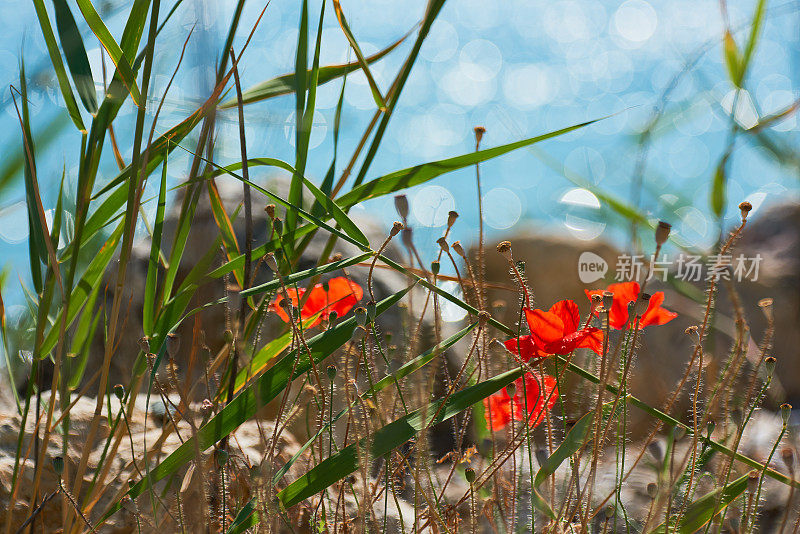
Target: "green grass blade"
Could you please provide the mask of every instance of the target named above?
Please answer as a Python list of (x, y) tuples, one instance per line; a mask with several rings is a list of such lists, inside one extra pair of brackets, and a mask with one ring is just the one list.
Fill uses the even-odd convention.
[(259, 516), (255, 509), (257, 499), (253, 498), (245, 504), (235, 517), (233, 522), (230, 527), (226, 532), (226, 534), (238, 534), (242, 533), (249, 528), (256, 526), (259, 522)]
[(58, 82), (68, 112), (73, 122), (80, 132), (85, 132), (86, 130), (82, 119), (66, 73), (56, 40), (43, 0), (32, 0), (34, 5), (38, 20)]
[[(386, 376), (359, 396), (363, 399), (374, 397), (380, 391), (417, 371), (464, 337), (476, 327), (478, 323), (472, 324), (408, 362), (396, 371)], [(349, 410), (343, 409), (329, 421), (295, 453), (291, 459), (277, 471), (273, 478), (273, 484), (277, 484), (291, 467), (320, 436), (328, 432), (329, 427)], [(351, 409), (358, 403), (352, 402)]]
[[(243, 92), (243, 104), (248, 104), (276, 97), (294, 93), (298, 89), (295, 73), (288, 73), (260, 83)], [(360, 68), (360, 63), (356, 61), (351, 63), (323, 66), (319, 68), (318, 77), (318, 86), (322, 85), (341, 77)], [(365, 58), (367, 64), (372, 64), (380, 60), (394, 50), (408, 37), (404, 35), (402, 38), (376, 53)], [(220, 107), (224, 109), (236, 107), (236, 99), (230, 99), (223, 102)], [(306, 76), (310, 77), (311, 73), (307, 71)]]
[(291, 507), (316, 494), (352, 473), (359, 467), (358, 449), (369, 445), (371, 458), (377, 458), (385, 455), (414, 437), (419, 431), (438, 423), (447, 420), (501, 389), (522, 375), (522, 369), (516, 369), (493, 377), (457, 392), (450, 396), (444, 403), (434, 402), (386, 425), (372, 433), (372, 443), (367, 443), (365, 438), (346, 447), (322, 461), (279, 493), (278, 497), (286, 508)]
[(163, 161), (160, 187), (149, 257), (143, 304), (143, 331), (146, 336), (150, 336), (152, 332), (155, 309), (156, 293), (158, 273), (158, 260), (161, 247), (166, 201), (167, 179), (167, 157), (164, 156)]
[(469, 153), (459, 156), (418, 165), (391, 173), (358, 186), (337, 199), (338, 204), (344, 208), (348, 208), (362, 201), (392, 193), (396, 191), (420, 184), (446, 173), (471, 166), (533, 144), (562, 135), (587, 126), (602, 119), (595, 119), (526, 139), (491, 148)]
[[(689, 534), (696, 532), (713, 519), (712, 514), (716, 515), (720, 513), (733, 501), (744, 492), (747, 486), (748, 475), (743, 475), (723, 488), (719, 488), (705, 495), (688, 506), (678, 525), (671, 525), (669, 531), (678, 534)], [(666, 523), (662, 523), (651, 532), (654, 534), (667, 533)]]
[(135, 77), (130, 63), (119, 44), (115, 40), (95, 9), (90, 0), (76, 0), (85, 20), (94, 34), (108, 53), (117, 68), (117, 70), (135, 105), (138, 107), (141, 99)]
[(98, 109), (94, 80), (81, 34), (66, 0), (53, 0), (55, 11), (56, 24), (63, 51), (74, 83), (81, 100), (86, 110), (93, 115)]
[[(308, 78), (307, 60), (308, 34), (308, 0), (303, 0), (299, 28), (295, 67), (295, 78), (296, 82), (295, 101), (295, 172), (291, 180), (288, 196), (288, 202), (296, 206), (302, 206), (302, 182), (300, 176), (304, 171), (307, 155), (308, 145), (304, 145), (304, 116)], [(297, 213), (293, 211), (287, 211), (284, 229), (284, 235), (292, 235), (297, 225)], [(288, 243), (289, 253), (292, 253), (293, 243)]]
[(101, 309), (97, 313), (93, 313), (96, 301), (103, 284), (97, 284), (86, 303), (81, 314), (81, 318), (78, 322), (72, 341), (71, 351), (72, 358), (69, 364), (70, 373), (68, 377), (67, 388), (72, 391), (78, 387), (84, 376), (89, 354), (99, 321), (103, 314)]
[[(173, 474), (183, 465), (194, 458), (196, 446), (202, 451), (207, 449), (232, 432), (240, 425), (255, 415), (258, 409), (277, 397), (293, 380), (309, 371), (312, 367), (309, 355), (304, 352), (299, 355), (299, 360), (295, 367), (295, 360), (298, 356), (298, 351), (292, 351), (246, 388), (204, 426), (199, 429), (196, 435), (188, 439), (149, 473), (149, 477), (139, 481), (125, 494), (132, 498), (142, 494), (148, 486)], [(318, 364), (349, 340), (357, 324), (354, 317), (338, 323), (335, 327), (316, 336), (307, 341), (313, 360)], [(409, 289), (405, 289), (379, 302), (376, 313), (381, 314), (400, 301)], [(120, 508), (121, 504), (117, 502), (103, 516), (101, 523)]]
[(367, 79), (374, 100), (379, 109), (386, 110), (386, 104), (383, 97), (371, 72), (368, 64), (347, 22), (339, 0), (333, 0), (335, 12), (341, 28), (356, 56), (359, 64)]
[[(67, 313), (67, 326), (71, 325), (86, 302), (93, 289), (100, 284), (106, 268), (112, 259), (123, 230), (123, 223), (120, 223), (100, 250), (91, 261), (80, 280), (73, 289)], [(50, 329), (42, 344), (41, 354), (46, 355), (55, 345), (58, 339), (58, 328), (64, 309), (58, 313), (54, 322), (54, 327)]]
[[(556, 449), (542, 464), (536, 474), (534, 481), (534, 486), (537, 487), (549, 477), (553, 475), (561, 464), (566, 460), (579, 451), (584, 444), (591, 429), (594, 421), (595, 411), (590, 411), (580, 418), (570, 431), (566, 435), (563, 442)], [(616, 401), (609, 401), (603, 405), (603, 416), (607, 417)], [(622, 406), (624, 399), (617, 403), (617, 409)]]

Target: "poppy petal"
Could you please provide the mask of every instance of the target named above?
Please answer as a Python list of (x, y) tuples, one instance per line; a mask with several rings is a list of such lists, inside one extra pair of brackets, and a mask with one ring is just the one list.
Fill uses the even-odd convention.
[(562, 300), (554, 304), (549, 311), (555, 314), (560, 318), (564, 325), (563, 334), (567, 334), (575, 332), (579, 329), (580, 323), (580, 313), (577, 304), (571, 300)]
[[(526, 373), (524, 377), (524, 383), (522, 378), (516, 381), (516, 393), (514, 399), (515, 408), (514, 415), (517, 420), (527, 420), (530, 426), (536, 427), (543, 421), (545, 413), (553, 407), (558, 397), (558, 391), (555, 378), (548, 375), (541, 375), (537, 373)], [(527, 417), (523, 414), (527, 411)]]
[(488, 429), (496, 431), (505, 427), (512, 420), (512, 400), (504, 387), (503, 389), (483, 400), (485, 411), (485, 417)]
[(651, 296), (648, 307), (640, 321), (640, 326), (643, 327), (650, 325), (661, 325), (666, 323), (677, 317), (677, 313), (669, 311), (661, 306), (665, 297), (663, 292), (656, 292)]
[(549, 355), (540, 348), (536, 346), (531, 336), (529, 334), (518, 338), (513, 338), (504, 342), (505, 347), (512, 353), (520, 355), (523, 361), (528, 362), (534, 358), (543, 358)]
[(363, 289), (357, 284), (344, 277), (337, 277), (328, 281), (328, 299), (329, 311), (336, 311), (338, 316), (341, 317), (345, 315), (360, 301), (363, 296)]
[(565, 330), (565, 326), (563, 320), (557, 314), (536, 309), (533, 310), (525, 309), (525, 314), (534, 343), (541, 347), (558, 340), (563, 337)]

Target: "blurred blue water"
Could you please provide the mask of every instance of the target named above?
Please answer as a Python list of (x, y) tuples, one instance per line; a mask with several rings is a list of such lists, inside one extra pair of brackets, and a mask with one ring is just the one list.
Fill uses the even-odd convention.
[[(684, 244), (707, 248), (719, 234), (709, 208), (710, 179), (727, 143), (734, 89), (728, 80), (720, 44), (724, 26), (718, 3), (683, 0), (627, 0), (620, 2), (589, 0), (507, 0), (503, 2), (451, 0), (444, 7), (417, 62), (367, 179), (426, 161), (457, 155), (474, 149), (473, 126), (486, 126), (483, 146), (492, 146), (613, 114), (592, 126), (482, 164), (485, 219), (490, 237), (525, 227), (568, 233), (580, 239), (604, 238), (622, 242), (628, 227), (584, 185), (588, 184), (627, 202), (636, 198), (651, 219), (666, 218), (675, 224), (675, 234)], [(192, 112), (209, 92), (215, 61), (236, 1), (185, 0), (158, 40), (152, 94), (161, 96), (189, 31), (193, 31), (185, 58), (155, 131), (163, 132)], [(34, 132), (65, 112), (30, 1), (4, 0), (0, 5), (0, 20), (12, 21), (0, 37), (1, 146), (20, 146), (19, 129), (8, 86), (18, 83), (18, 60), (23, 50), (30, 79)], [(760, 117), (785, 109), (798, 98), (799, 4), (769, 2), (763, 30), (736, 116), (742, 126), (751, 127)], [(730, 168), (728, 223), (738, 219), (737, 203), (747, 197), (758, 207), (798, 194), (797, 165), (782, 163), (756, 136), (740, 137)], [(462, 214), (453, 237), (469, 243), (476, 238), (477, 212), (474, 168), (449, 174), (408, 192), (423, 251), (441, 234), (448, 209)], [(300, 2), (296, 0), (272, 0), (241, 62), (244, 87), (293, 70)], [(342, 1), (351, 26), (367, 55), (403, 36), (424, 15), (424, 0)], [(286, 96), (246, 107), (249, 157), (270, 156), (294, 162), (294, 97)], [(3, 290), (7, 300), (21, 302), (16, 277), (27, 280), (27, 227), (21, 178), (0, 200), (0, 257), (12, 270), (11, 283)], [(53, 208), (62, 171), (74, 192), (80, 136), (69, 123), (55, 141), (38, 155), (37, 162), (45, 208)], [(344, 167), (375, 108), (363, 74), (348, 76), (340, 142), (339, 169)], [(332, 126), (341, 80), (320, 87), (307, 175), (320, 182), (332, 158)], [(353, 59), (329, 4), (324, 24), (322, 64), (339, 63)], [(218, 125), (218, 163), (239, 159), (236, 113), (224, 112)], [(640, 195), (631, 185), (641, 153), (637, 139), (656, 109), (664, 113), (650, 140)], [(740, 47), (745, 47), (754, 1), (730, 1), (727, 10)], [(410, 39), (372, 70), (384, 93), (410, 49)], [(791, 151), (797, 144), (797, 120), (791, 116), (766, 130), (767, 140)], [(102, 54), (98, 42), (81, 23), (99, 93), (102, 97)], [(135, 115), (128, 103), (114, 123), (121, 147), (130, 146)], [(388, 226), (396, 218), (391, 197), (359, 205)], [(97, 8), (111, 10), (107, 22), (114, 35), (121, 35), (127, 3), (97, 2)], [(234, 48), (240, 50), (264, 3), (249, 1)], [(169, 162), (170, 186), (185, 178), (189, 157), (178, 149)], [(109, 149), (101, 165), (101, 180), (110, 180), (118, 172)], [(275, 174), (258, 168), (251, 173), (261, 182)], [(319, 2), (312, 1), (312, 28), (316, 28)], [(156, 194), (152, 182), (145, 197)], [(152, 202), (144, 210), (152, 217)]]

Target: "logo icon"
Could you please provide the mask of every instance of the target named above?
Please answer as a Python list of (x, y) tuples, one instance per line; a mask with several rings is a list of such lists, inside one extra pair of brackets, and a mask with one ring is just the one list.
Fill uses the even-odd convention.
[(579, 256), (578, 263), (578, 275), (581, 282), (585, 284), (590, 284), (604, 277), (608, 270), (608, 264), (603, 258), (593, 252), (585, 251)]

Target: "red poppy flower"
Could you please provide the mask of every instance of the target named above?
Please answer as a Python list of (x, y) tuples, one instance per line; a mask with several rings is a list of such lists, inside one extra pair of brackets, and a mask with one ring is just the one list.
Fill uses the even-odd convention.
[(602, 352), (602, 333), (598, 328), (592, 327), (580, 328), (580, 314), (577, 304), (571, 300), (563, 300), (554, 304), (549, 311), (524, 309), (529, 327), (530, 335), (513, 338), (505, 342), (506, 349), (521, 356), (526, 362), (533, 358), (543, 358), (555, 354), (567, 355), (578, 348), (589, 348), (600, 356)]
[(487, 425), (490, 430), (500, 430), (513, 420), (527, 420), (530, 427), (537, 427), (543, 420), (545, 415), (554, 405), (558, 397), (555, 377), (530, 373), (525, 373), (524, 380), (520, 378), (515, 381), (515, 395), (511, 397), (505, 388), (485, 399), (484, 403)]
[[(346, 315), (358, 302), (363, 296), (363, 290), (359, 285), (344, 277), (337, 277), (327, 281), (327, 291), (322, 283), (314, 285), (300, 313), (301, 319), (304, 321), (320, 312), (318, 317), (310, 326), (314, 326), (320, 323), (322, 319), (327, 319), (334, 310), (339, 318)], [(289, 322), (289, 318), (285, 311), (279, 305), (284, 299), (284, 295), (279, 294), (270, 305), (270, 309), (276, 313), (284, 322)], [(297, 306), (307, 289), (299, 289), (287, 288), (287, 293), (293, 305)]]
[[(615, 329), (622, 329), (626, 328), (629, 320), (628, 305), (637, 299), (641, 288), (637, 282), (626, 282), (609, 285), (607, 290), (614, 294), (612, 307), (609, 311), (609, 325)], [(677, 313), (669, 311), (661, 306), (664, 300), (664, 292), (656, 292), (650, 297), (648, 307), (639, 320), (638, 325), (641, 328), (651, 325), (662, 325), (677, 317)], [(586, 290), (587, 296), (590, 300), (595, 293), (602, 296), (603, 290)]]

